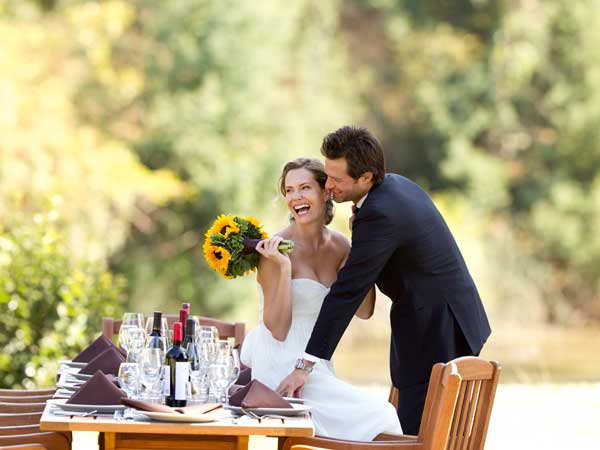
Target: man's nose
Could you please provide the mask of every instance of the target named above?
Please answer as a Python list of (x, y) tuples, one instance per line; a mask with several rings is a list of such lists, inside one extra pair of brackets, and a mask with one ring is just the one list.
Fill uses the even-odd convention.
[(329, 179), (331, 178), (327, 178), (326, 182), (325, 187), (327, 190), (330, 190), (334, 188), (334, 183)]

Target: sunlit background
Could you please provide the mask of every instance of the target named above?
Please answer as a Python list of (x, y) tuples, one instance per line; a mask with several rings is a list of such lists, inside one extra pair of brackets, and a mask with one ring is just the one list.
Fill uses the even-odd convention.
[[(219, 213), (253, 214), (273, 233), (287, 224), (286, 210), (275, 186), (284, 162), (299, 156), (318, 156), (322, 136), (347, 123), (366, 125), (382, 140), (389, 170), (416, 180), (430, 193), (454, 232), (489, 313), (493, 332), (482, 356), (500, 361), (503, 369), (486, 448), (598, 448), (600, 411), (600, 155), (600, 0), (351, 0), (344, 1), (208, 0), (1, 0), (0, 5), (0, 309), (0, 387), (29, 387), (51, 384), (60, 357), (72, 355), (99, 333), (101, 316), (120, 316), (125, 310), (176, 312), (181, 301), (191, 302), (192, 313), (255, 324), (258, 318), (255, 276), (230, 281), (218, 277), (202, 259), (202, 235)], [(353, 322), (335, 355), (338, 376), (384, 395), (388, 390), (389, 300), (379, 295), (374, 319)], [(349, 205), (337, 205), (333, 228), (348, 234)]]

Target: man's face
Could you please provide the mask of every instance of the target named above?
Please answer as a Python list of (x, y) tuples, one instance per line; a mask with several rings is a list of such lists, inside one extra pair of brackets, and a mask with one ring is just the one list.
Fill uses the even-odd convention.
[(338, 203), (349, 201), (357, 202), (361, 198), (368, 192), (370, 185), (366, 186), (362, 179), (356, 180), (349, 176), (347, 170), (347, 160), (343, 157), (338, 159), (325, 159), (325, 170), (328, 177), (325, 187), (332, 195), (334, 201)]

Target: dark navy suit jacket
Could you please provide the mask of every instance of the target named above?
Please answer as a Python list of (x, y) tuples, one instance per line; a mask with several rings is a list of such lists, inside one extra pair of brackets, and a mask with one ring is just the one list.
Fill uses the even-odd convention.
[(457, 331), (472, 351), (466, 354), (478, 354), (491, 331), (482, 302), (457, 245), (446, 223), (428, 195), (416, 184), (404, 177), (394, 174), (386, 174), (384, 181), (371, 189), (364, 203), (354, 218), (352, 233), (352, 247), (347, 261), (325, 299), (306, 349), (307, 353), (325, 359), (330, 359), (347, 326), (370, 288), (374, 284), (393, 301), (390, 313), (391, 329), (390, 369), (393, 384), (399, 388), (427, 382), (433, 365), (438, 362), (446, 362), (466, 353), (456, 346)]

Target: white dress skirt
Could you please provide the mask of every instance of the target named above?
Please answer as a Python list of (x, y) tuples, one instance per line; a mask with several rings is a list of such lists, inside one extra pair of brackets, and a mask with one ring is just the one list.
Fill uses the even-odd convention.
[[(312, 407), (311, 412), (317, 435), (327, 437), (350, 440), (369, 441), (382, 432), (401, 434), (401, 428), (395, 408), (384, 399), (376, 398), (370, 393), (347, 383), (335, 377), (331, 361), (319, 360), (301, 392), (306, 404)], [(292, 304), (292, 322), (286, 340), (282, 342), (275, 339), (262, 322), (264, 303), (263, 293), (259, 285), (259, 312), (261, 320), (258, 326), (250, 331), (244, 340), (241, 357), (243, 363), (252, 368), (252, 378), (257, 379), (271, 388), (276, 389), (280, 383), (292, 370), (297, 359), (302, 356), (321, 308), (322, 303), (329, 290), (325, 285), (311, 279), (301, 278), (292, 280), (291, 288)]]

